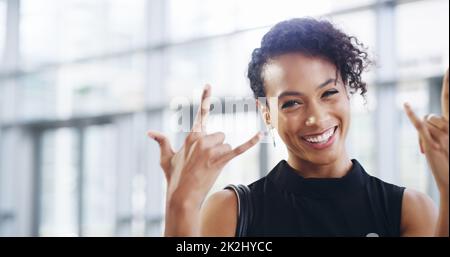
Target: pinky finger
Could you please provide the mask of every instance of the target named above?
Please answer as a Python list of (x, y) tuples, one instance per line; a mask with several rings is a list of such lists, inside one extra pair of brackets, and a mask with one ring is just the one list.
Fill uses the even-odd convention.
[(446, 138), (444, 133), (433, 125), (427, 122), (424, 122), (425, 126), (426, 126), (431, 138), (433, 139), (433, 147), (435, 147), (435, 149), (440, 149), (441, 144), (445, 144), (446, 141), (448, 144), (448, 133)]
[(243, 144), (230, 151), (218, 159), (216, 160), (215, 164), (221, 166), (225, 165), (227, 163), (234, 158), (243, 153), (258, 143), (261, 137), (261, 132), (259, 132), (249, 140)]

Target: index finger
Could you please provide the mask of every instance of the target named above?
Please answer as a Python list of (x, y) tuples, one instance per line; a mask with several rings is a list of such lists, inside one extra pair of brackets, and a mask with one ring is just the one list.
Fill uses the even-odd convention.
[(443, 80), (442, 90), (441, 99), (442, 115), (448, 122), (449, 118), (449, 70), (447, 69), (446, 73)]
[(194, 120), (193, 126), (191, 132), (201, 132), (205, 131), (206, 123), (206, 119), (209, 113), (210, 106), (211, 86), (208, 84), (204, 87), (198, 111)]

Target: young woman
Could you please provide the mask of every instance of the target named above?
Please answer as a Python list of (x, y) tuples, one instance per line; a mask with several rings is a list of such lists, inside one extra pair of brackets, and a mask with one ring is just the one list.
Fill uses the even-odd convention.
[[(428, 196), (419, 192), (387, 183), (366, 173), (358, 161), (350, 159), (345, 148), (345, 141), (350, 123), (350, 95), (359, 91), (363, 97), (367, 90), (366, 85), (360, 78), (368, 62), (363, 46), (356, 39), (345, 34), (326, 21), (311, 19), (293, 19), (276, 24), (262, 39), (261, 46), (253, 51), (248, 73), (250, 84), (265, 122), (269, 126), (276, 128), (288, 151), (288, 159), (280, 161), (266, 176), (251, 184), (246, 191), (233, 186), (215, 193), (203, 204), (204, 199), (224, 166), (235, 157), (255, 145), (261, 137), (259, 133), (242, 145), (234, 149), (224, 142), (225, 135), (220, 132), (206, 135), (205, 127), (209, 109), (210, 85), (205, 87), (202, 97), (202, 103), (193, 126), (182, 147), (177, 153), (173, 151), (167, 138), (158, 132), (150, 131), (148, 135), (159, 143), (161, 151), (161, 164), (167, 180), (167, 194), (165, 228), (165, 235), (170, 236), (402, 236), (448, 236), (449, 205), (448, 70), (444, 79), (442, 95), (442, 116), (428, 115), (423, 119), (418, 119), (409, 106), (405, 104), (406, 113), (418, 132), (421, 149), (425, 155), (440, 192), (440, 203), (438, 211)], [(260, 101), (258, 97), (267, 97), (268, 101)], [(244, 196), (248, 202), (241, 201)]]

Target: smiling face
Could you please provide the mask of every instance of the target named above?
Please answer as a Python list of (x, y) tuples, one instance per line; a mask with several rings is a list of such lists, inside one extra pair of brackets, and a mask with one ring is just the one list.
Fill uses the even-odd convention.
[(349, 98), (344, 84), (336, 71), (335, 65), (323, 58), (307, 56), (299, 53), (289, 53), (277, 57), (270, 60), (263, 69), (263, 76), (266, 95), (269, 100), (269, 109), (263, 107), (267, 123), (271, 123), (277, 130), (288, 149), (289, 159), (299, 164), (318, 165), (329, 165), (346, 157), (345, 142), (350, 120), (350, 107)]

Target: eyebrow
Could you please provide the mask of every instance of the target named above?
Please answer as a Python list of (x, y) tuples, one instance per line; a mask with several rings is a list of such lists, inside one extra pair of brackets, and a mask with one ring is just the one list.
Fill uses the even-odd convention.
[[(303, 94), (303, 93), (295, 91), (284, 91), (278, 96), (278, 100), (279, 99), (286, 96), (302, 96)], [(331, 78), (318, 85), (317, 89), (318, 89), (322, 88), (326, 86), (330, 83), (332, 82), (336, 82), (336, 80), (335, 78)]]

